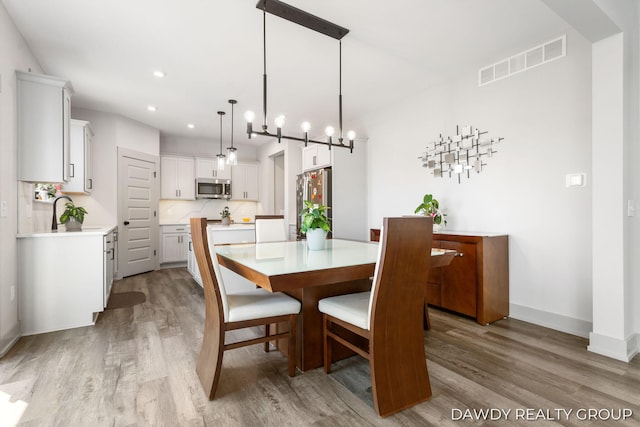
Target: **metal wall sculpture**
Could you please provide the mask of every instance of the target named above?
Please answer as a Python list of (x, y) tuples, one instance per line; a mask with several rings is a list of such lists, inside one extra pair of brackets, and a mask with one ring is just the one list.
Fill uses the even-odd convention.
[(435, 177), (457, 177), (459, 184), (463, 175), (470, 179), (472, 169), (477, 173), (481, 172), (486, 163), (482, 162), (484, 157), (492, 157), (496, 152), (495, 145), (503, 140), (503, 137), (491, 138), (487, 136), (488, 131), (481, 131), (471, 126), (456, 126), (456, 135), (445, 137), (440, 134), (439, 139), (428, 144), (425, 151), (419, 158), (422, 162), (422, 166), (431, 170)]

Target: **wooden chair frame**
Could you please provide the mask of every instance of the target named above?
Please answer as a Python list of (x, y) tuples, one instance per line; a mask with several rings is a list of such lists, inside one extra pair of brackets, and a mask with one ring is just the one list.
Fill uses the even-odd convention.
[[(196, 371), (209, 400), (213, 400), (218, 386), (224, 352), (233, 349), (280, 339), (288, 338), (288, 373), (291, 377), (295, 376), (296, 360), (295, 354), (296, 345), (295, 340), (298, 314), (277, 316), (234, 322), (225, 322), (221, 295), (209, 249), (206, 229), (207, 225), (206, 218), (190, 218), (192, 240), (195, 254), (202, 279), (205, 298), (205, 318), (203, 340), (196, 367)], [(227, 331), (265, 325), (287, 321), (290, 331), (269, 335), (269, 328), (266, 328), (266, 336), (232, 343), (225, 343), (225, 332)]]
[[(428, 399), (432, 395), (427, 367), (422, 324), (426, 286), (431, 258), (432, 232), (432, 218), (403, 217), (399, 218), (384, 218), (384, 226), (380, 244), (382, 245), (375, 285), (369, 331), (323, 313), (324, 369), (329, 374), (332, 354), (332, 340), (340, 343), (368, 360), (370, 365), (373, 398), (375, 409), (379, 416), (385, 417)], [(369, 341), (367, 348), (359, 347), (348, 340), (342, 328)]]

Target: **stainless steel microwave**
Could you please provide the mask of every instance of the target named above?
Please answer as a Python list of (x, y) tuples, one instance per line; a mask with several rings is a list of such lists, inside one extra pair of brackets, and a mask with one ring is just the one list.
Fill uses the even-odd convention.
[(231, 199), (231, 180), (226, 179), (204, 178), (196, 178), (196, 199)]

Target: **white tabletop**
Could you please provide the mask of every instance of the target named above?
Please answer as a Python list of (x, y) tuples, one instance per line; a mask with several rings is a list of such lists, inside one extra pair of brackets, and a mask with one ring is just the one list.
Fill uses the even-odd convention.
[(296, 241), (276, 242), (253, 244), (223, 245), (214, 247), (217, 253), (267, 276), (287, 274), (334, 268), (376, 263), (378, 252), (378, 244), (374, 242), (363, 242), (334, 239), (328, 239), (323, 250), (308, 250), (306, 241)]

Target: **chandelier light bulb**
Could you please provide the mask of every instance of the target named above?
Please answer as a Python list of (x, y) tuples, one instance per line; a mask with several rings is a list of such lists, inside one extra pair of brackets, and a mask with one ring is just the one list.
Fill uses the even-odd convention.
[(350, 130), (349, 132), (348, 130), (347, 136), (348, 140), (353, 141), (356, 137), (356, 132), (352, 130)]
[(285, 120), (285, 116), (283, 115), (278, 115), (274, 120), (275, 125), (277, 128), (281, 128), (284, 126)]
[(328, 137), (332, 137), (334, 134), (335, 130), (332, 126), (328, 126), (325, 128), (325, 132)]
[(252, 123), (255, 118), (255, 114), (254, 112), (249, 110), (245, 112), (244, 117), (247, 122)]
[(301, 127), (304, 132), (308, 132), (311, 128), (311, 124), (307, 121), (306, 121), (301, 124)]

